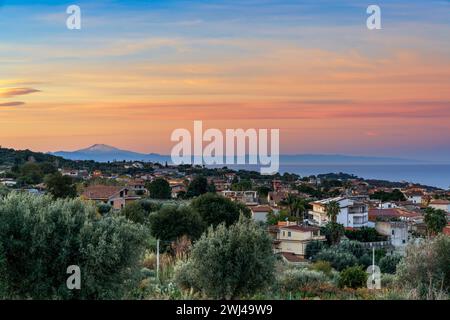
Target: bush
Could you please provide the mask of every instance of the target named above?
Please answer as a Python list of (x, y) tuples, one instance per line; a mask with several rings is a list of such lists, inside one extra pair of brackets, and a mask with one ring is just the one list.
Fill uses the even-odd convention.
[(165, 206), (158, 211), (151, 214), (149, 218), (150, 228), (151, 233), (155, 238), (167, 241), (174, 241), (183, 236), (187, 236), (192, 239), (196, 239), (199, 238), (205, 228), (203, 222), (197, 212), (186, 206), (179, 206), (179, 207), (171, 205), (172, 206)]
[(205, 296), (216, 299), (230, 299), (253, 294), (271, 284), (274, 277), (274, 264), (275, 260), (272, 250), (272, 241), (266, 231), (258, 226), (251, 220), (242, 217), (239, 222), (227, 228), (223, 223), (215, 229), (211, 227), (194, 245), (189, 260), (177, 268), (176, 278), (182, 287), (190, 287), (200, 292)]
[(402, 258), (401, 256), (397, 255), (389, 255), (391, 256), (386, 256), (380, 259), (379, 263), (378, 264), (382, 273), (396, 274), (397, 266), (398, 265)]
[(305, 268), (291, 268), (286, 270), (279, 276), (277, 280), (279, 288), (283, 291), (289, 292), (293, 292), (299, 290), (304, 290), (305, 288), (309, 288), (318, 286), (326, 282), (327, 278), (324, 273), (317, 271), (313, 270), (309, 270)]
[(332, 267), (339, 271), (340, 271), (348, 267), (357, 265), (358, 261), (356, 257), (351, 253), (338, 250), (334, 247), (322, 250), (319, 254), (316, 255), (315, 260), (317, 261), (321, 260), (324, 261), (328, 261)]
[(347, 241), (349, 240), (340, 242), (336, 249), (353, 254), (356, 258), (359, 258), (363, 256), (367, 251), (366, 249), (360, 242), (356, 241)]
[(224, 222), (228, 227), (238, 221), (241, 213), (247, 217), (250, 217), (250, 210), (240, 203), (231, 201), (231, 200), (215, 193), (208, 193), (198, 197), (191, 202), (191, 207), (196, 211), (197, 211), (207, 227), (212, 226), (216, 226)]
[(409, 244), (406, 250), (406, 255), (397, 266), (397, 274), (399, 279), (399, 283), (403, 285), (404, 288), (409, 289), (414, 296), (421, 299), (436, 299), (450, 293), (450, 237), (444, 235), (440, 235), (432, 240), (427, 240), (419, 244)]
[(321, 272), (328, 276), (331, 276), (332, 274), (332, 267), (330, 263), (326, 261), (318, 261), (314, 263), (309, 267), (313, 270)]
[(147, 189), (149, 190), (150, 196), (151, 198), (158, 199), (170, 199), (172, 194), (170, 185), (169, 184), (165, 179), (161, 178), (158, 178), (146, 185)]
[(358, 288), (365, 287), (367, 283), (367, 273), (363, 270), (361, 266), (352, 266), (354, 267), (349, 267), (343, 270), (340, 274), (339, 283), (339, 287), (343, 288), (346, 287), (355, 289)]
[[(0, 297), (7, 299), (67, 299), (71, 298), (88, 299), (116, 299), (123, 298), (131, 287), (137, 285), (139, 273), (139, 259), (142, 254), (146, 236), (143, 228), (120, 217), (96, 218), (96, 206), (89, 205), (78, 199), (53, 200), (50, 196), (36, 196), (19, 193), (13, 193), (0, 200), (0, 289)], [(66, 286), (67, 268), (71, 265), (78, 265), (81, 270), (81, 290), (68, 290)]]
[(323, 241), (313, 240), (314, 241), (310, 241), (306, 246), (305, 251), (305, 258), (309, 259), (310, 258), (314, 259), (317, 254), (326, 247), (326, 245)]

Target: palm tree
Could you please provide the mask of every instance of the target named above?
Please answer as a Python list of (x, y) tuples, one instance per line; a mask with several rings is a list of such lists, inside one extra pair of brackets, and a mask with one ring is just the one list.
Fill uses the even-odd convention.
[(336, 201), (331, 201), (326, 205), (326, 209), (327, 215), (330, 220), (335, 223), (337, 222), (337, 217), (340, 211), (340, 206), (338, 202)]
[(299, 221), (303, 221), (304, 215), (304, 213), (307, 208), (307, 204), (305, 200), (290, 194), (289, 193), (285, 201), (285, 202), (288, 208), (288, 211), (290, 216), (298, 218)]

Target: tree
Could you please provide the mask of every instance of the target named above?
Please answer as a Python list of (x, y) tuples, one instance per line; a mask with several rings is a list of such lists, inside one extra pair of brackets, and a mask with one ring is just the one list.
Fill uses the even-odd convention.
[(305, 249), (305, 258), (309, 259), (310, 258), (314, 259), (314, 258), (319, 252), (325, 248), (326, 248), (326, 244), (322, 241), (314, 240), (309, 242), (308, 242)]
[(279, 211), (278, 212), (278, 213), (271, 211), (266, 216), (268, 226), (269, 225), (277, 225), (279, 221), (287, 221), (285, 220), (292, 221), (296, 221), (296, 218), (292, 216), (290, 216), (287, 210), (283, 209)]
[(328, 261), (336, 270), (340, 271), (348, 267), (358, 265), (358, 260), (352, 253), (341, 250), (339, 250), (335, 247), (331, 247), (322, 250), (315, 256), (314, 261)]
[(10, 190), (5, 186), (2, 184), (0, 184), (0, 198), (7, 195), (8, 193), (9, 195)]
[(112, 207), (111, 206), (111, 205), (104, 203), (102, 203), (97, 206), (97, 211), (98, 211), (100, 215), (104, 215), (110, 212)]
[(208, 183), (206, 178), (202, 176), (196, 176), (189, 185), (188, 187), (186, 196), (190, 198), (199, 196), (208, 192)]
[(326, 206), (326, 210), (328, 218), (333, 222), (336, 223), (337, 221), (337, 216), (339, 215), (340, 211), (340, 206), (338, 202), (336, 201), (330, 201)]
[(381, 272), (385, 273), (394, 274), (396, 273), (397, 267), (402, 258), (401, 256), (397, 255), (390, 255), (384, 257), (380, 259), (379, 264), (378, 262)]
[(165, 206), (158, 211), (151, 214), (149, 218), (150, 228), (151, 233), (155, 238), (170, 241), (174, 241), (185, 235), (194, 240), (199, 238), (205, 228), (203, 221), (197, 212), (186, 206), (176, 207), (178, 206)]
[(170, 199), (171, 197), (171, 188), (169, 184), (165, 179), (161, 178), (158, 178), (153, 181), (147, 185), (147, 189), (149, 190), (150, 196), (151, 198), (158, 199)]
[(77, 196), (76, 186), (74, 183), (72, 178), (68, 176), (64, 176), (57, 172), (56, 173), (47, 175), (44, 181), (46, 185), (48, 192), (56, 198), (73, 198)]
[(129, 220), (134, 222), (136, 223), (143, 224), (147, 221), (148, 214), (140, 204), (139, 202), (133, 202), (128, 204), (122, 209), (121, 209), (120, 213)]
[(234, 202), (229, 199), (217, 194), (212, 193), (208, 193), (200, 196), (191, 202), (191, 207), (196, 211), (197, 211), (207, 227), (211, 225), (214, 227), (224, 222), (228, 226), (229, 226), (238, 221), (241, 213), (250, 218), (250, 210), (242, 204), (238, 202)]
[(241, 181), (234, 183), (232, 183), (231, 189), (234, 191), (244, 191), (251, 190), (252, 188), (252, 184), (250, 180), (241, 180)]
[(409, 244), (406, 249), (406, 254), (397, 267), (397, 274), (400, 284), (406, 289), (410, 289), (411, 295), (421, 299), (435, 299), (440, 297), (444, 294), (450, 294), (450, 237), (441, 234), (432, 239), (428, 239), (418, 244)]
[(343, 225), (335, 222), (328, 222), (325, 226), (321, 228), (321, 233), (326, 237), (328, 244), (333, 245), (339, 244), (341, 237), (345, 234), (345, 230)]
[[(119, 299), (124, 298), (128, 291), (137, 285), (138, 281), (139, 259), (143, 253), (146, 236), (143, 228), (120, 217), (97, 218), (95, 206), (78, 199), (59, 199), (55, 201), (50, 196), (37, 196), (20, 193), (13, 193), (0, 200), (0, 289), (0, 299)], [(82, 279), (81, 290), (67, 290), (66, 281), (69, 276), (66, 272), (69, 265), (80, 266)]]
[(33, 185), (41, 183), (43, 179), (44, 175), (39, 165), (35, 163), (29, 162), (30, 163), (26, 163), (19, 168), (19, 175), (18, 182), (21, 184), (29, 185)]
[(442, 232), (443, 228), (447, 225), (447, 215), (445, 211), (440, 209), (436, 209), (430, 207), (425, 210), (424, 221), (427, 226), (427, 232), (429, 236), (432, 236)]
[(213, 299), (233, 299), (252, 294), (270, 285), (274, 279), (274, 256), (272, 252), (272, 240), (266, 231), (247, 218), (242, 218), (240, 221), (228, 228), (223, 223), (214, 229), (210, 228), (194, 245), (189, 260), (178, 268), (176, 274), (177, 283), (184, 289), (194, 289)]
[(367, 273), (363, 270), (361, 266), (352, 266), (354, 267), (349, 267), (345, 269), (340, 273), (339, 282), (339, 287), (343, 288), (346, 287), (355, 289), (358, 288), (366, 286), (367, 278)]

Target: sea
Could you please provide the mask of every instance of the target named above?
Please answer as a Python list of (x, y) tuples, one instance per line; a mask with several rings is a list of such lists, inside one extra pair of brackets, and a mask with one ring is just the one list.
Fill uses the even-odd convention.
[[(286, 172), (297, 174), (301, 176), (306, 176), (330, 173), (343, 173), (352, 174), (365, 179), (372, 179), (385, 180), (395, 182), (405, 182), (418, 183), (424, 185), (446, 189), (450, 189), (450, 164), (358, 164), (354, 165), (350, 164), (293, 164), (285, 165), (281, 164), (279, 172), (282, 174)], [(228, 168), (237, 170), (242, 169), (259, 171), (259, 167), (252, 165), (229, 165)]]

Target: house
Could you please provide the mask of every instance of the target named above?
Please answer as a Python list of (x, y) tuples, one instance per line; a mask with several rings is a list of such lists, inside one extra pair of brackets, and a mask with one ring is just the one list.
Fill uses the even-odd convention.
[(374, 208), (369, 210), (369, 221), (374, 224), (377, 221), (404, 221), (414, 223), (419, 223), (423, 221), (423, 217), (422, 214), (400, 208), (384, 209), (378, 209)]
[(431, 207), (435, 209), (439, 209), (443, 210), (448, 213), (450, 213), (450, 202), (449, 200), (437, 199), (435, 200), (431, 200), (430, 204), (429, 202), (429, 207)]
[(4, 178), (0, 179), (0, 184), (1, 184), (7, 187), (15, 187), (17, 184), (18, 183), (14, 180), (10, 178)]
[(448, 224), (445, 228), (444, 226), (443, 233), (444, 234), (450, 236), (450, 224)]
[(321, 241), (326, 241), (325, 236), (321, 235), (319, 227), (302, 225), (291, 222), (286, 222), (275, 226), (271, 226), (270, 232), (275, 235), (274, 244), (274, 252), (283, 254), (284, 253), (292, 254), (298, 258), (304, 258), (306, 246), (312, 241), (316, 240)]
[(268, 192), (267, 198), (267, 202), (272, 206), (278, 206), (279, 203), (285, 200), (286, 200), (288, 195), (286, 193), (278, 192), (274, 192), (270, 191), (272, 192)]
[(171, 197), (175, 199), (179, 197), (180, 194), (188, 192), (187, 191), (187, 189), (185, 185), (183, 184), (173, 184), (175, 185), (170, 185), (171, 189)]
[(133, 179), (135, 180), (130, 180), (127, 184), (127, 188), (131, 191), (135, 192), (134, 193), (139, 195), (143, 195), (148, 193), (147, 189), (145, 187), (145, 181), (142, 179)]
[(267, 214), (268, 214), (273, 211), (271, 207), (266, 205), (260, 205), (256, 206), (251, 206), (250, 208), (253, 220), (254, 220), (257, 222), (267, 222)]
[(337, 217), (337, 222), (349, 228), (357, 228), (366, 227), (368, 224), (368, 204), (358, 199), (354, 199), (350, 197), (337, 197), (311, 202), (310, 204), (314, 207), (309, 212), (309, 218), (311, 223), (318, 226), (324, 226), (330, 221), (327, 212), (327, 206), (330, 202), (334, 201), (338, 203), (341, 208)]
[(408, 223), (405, 221), (375, 221), (375, 227), (376, 231), (380, 234), (388, 237), (391, 244), (395, 249), (401, 253), (404, 253), (409, 239), (409, 232)]
[(140, 199), (140, 197), (133, 194), (128, 188), (120, 186), (97, 185), (93, 185), (86, 188), (82, 194), (81, 198), (88, 200), (94, 201), (111, 205), (114, 210), (118, 210), (122, 209), (129, 203)]
[(408, 190), (403, 192), (404, 196), (406, 197), (407, 201), (410, 201), (415, 204), (421, 204), (424, 196), (424, 193), (420, 190)]
[(258, 203), (258, 195), (257, 191), (237, 191), (225, 190), (220, 193), (225, 197), (230, 199), (233, 201), (238, 201), (243, 203), (246, 205), (257, 205)]

